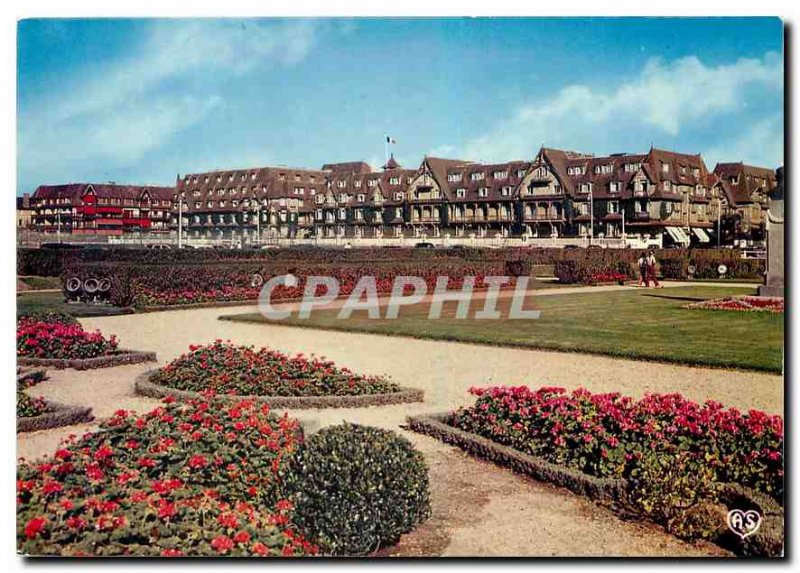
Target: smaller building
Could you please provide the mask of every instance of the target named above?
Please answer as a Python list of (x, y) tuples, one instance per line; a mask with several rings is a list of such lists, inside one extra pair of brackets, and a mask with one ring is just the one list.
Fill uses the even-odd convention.
[(18, 230), (25, 230), (30, 229), (33, 211), (31, 204), (30, 193), (24, 193), (22, 197), (16, 197), (16, 226)]
[(764, 240), (768, 194), (774, 190), (777, 184), (775, 172), (766, 168), (751, 166), (738, 161), (737, 163), (718, 163), (715, 168), (714, 196), (721, 206), (722, 228), (726, 239), (740, 239), (758, 241)]
[(119, 236), (129, 233), (168, 233), (174, 189), (169, 187), (81, 183), (38, 187), (31, 198), (32, 212), (31, 228), (46, 233), (64, 233), (78, 235), (94, 235)]

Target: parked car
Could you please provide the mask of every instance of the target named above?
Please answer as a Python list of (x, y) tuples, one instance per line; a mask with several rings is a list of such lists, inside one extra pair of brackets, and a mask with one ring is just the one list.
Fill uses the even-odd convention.
[(414, 247), (416, 248), (423, 249), (431, 249), (435, 248), (434, 244), (433, 244), (429, 242), (418, 242), (420, 243), (416, 243)]

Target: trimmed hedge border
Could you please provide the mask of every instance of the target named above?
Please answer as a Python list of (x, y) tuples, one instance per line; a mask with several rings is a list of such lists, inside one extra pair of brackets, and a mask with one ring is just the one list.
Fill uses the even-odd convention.
[(84, 422), (88, 422), (94, 420), (91, 407), (79, 406), (72, 406), (64, 405), (46, 400), (46, 405), (52, 410), (36, 416), (30, 417), (17, 417), (17, 433), (26, 432), (30, 432), (72, 425)]
[(554, 464), (542, 459), (494, 442), (481, 436), (463, 431), (444, 422), (451, 414), (436, 414), (430, 415), (407, 417), (407, 424), (411, 430), (427, 435), (456, 446), (470, 454), (509, 468), (516, 472), (563, 487), (573, 492), (600, 501), (620, 501), (626, 498), (627, 482), (621, 479), (601, 478), (590, 476), (582, 472)]
[(83, 359), (62, 359), (34, 358), (21, 356), (17, 357), (18, 365), (23, 366), (32, 366), (47, 367), (59, 369), (73, 368), (77, 370), (81, 370), (103, 368), (146, 362), (153, 362), (157, 361), (156, 353), (152, 352), (125, 350), (119, 350), (113, 354)]
[(723, 504), (730, 509), (737, 509), (746, 510), (755, 509), (762, 516), (762, 522), (756, 533), (743, 540), (731, 532), (727, 532), (718, 542), (722, 546), (730, 549), (740, 555), (751, 557), (782, 557), (784, 546), (784, 509), (775, 500), (764, 494), (746, 487), (736, 484), (724, 484), (720, 493), (720, 498)]
[[(248, 400), (254, 400), (260, 403), (265, 403), (274, 408), (299, 409), (332, 408), (343, 408), (377, 406), (416, 402), (422, 402), (424, 398), (424, 390), (409, 388), (403, 388), (399, 391), (390, 393), (344, 396), (279, 396), (235, 395), (219, 394), (215, 397), (231, 401)], [(138, 394), (149, 397), (160, 399), (169, 396), (179, 399), (202, 399), (201, 395), (196, 392), (176, 389), (153, 383), (150, 379), (156, 370), (149, 370), (139, 375), (135, 381), (135, 387)]]
[[(628, 482), (623, 479), (599, 478), (546, 461), (452, 426), (445, 422), (451, 413), (407, 417), (408, 428), (457, 447), (474, 456), (508, 468), (518, 473), (565, 488), (577, 494), (583, 495), (595, 500), (609, 502), (626, 502), (628, 495)], [(751, 489), (735, 484), (723, 484), (720, 499), (728, 509), (757, 510), (762, 517), (762, 523), (755, 534), (743, 540), (729, 530), (715, 542), (721, 546), (743, 556), (754, 557), (779, 557), (783, 555), (784, 539), (784, 509), (770, 497)]]

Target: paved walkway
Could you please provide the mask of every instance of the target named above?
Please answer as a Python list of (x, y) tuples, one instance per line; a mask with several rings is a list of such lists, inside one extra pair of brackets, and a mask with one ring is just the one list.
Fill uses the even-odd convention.
[[(508, 348), (486, 347), (457, 343), (218, 321), (218, 316), (255, 310), (248, 306), (92, 318), (81, 320), (87, 328), (118, 334), (124, 347), (156, 351), (162, 364), (185, 352), (190, 344), (209, 342), (216, 338), (327, 357), (358, 372), (391, 375), (399, 384), (425, 389), (425, 403), (356, 409), (295, 411), (291, 414), (318, 427), (346, 420), (402, 431), (425, 455), (431, 471), (434, 514), (431, 520), (417, 531), (405, 537), (394, 551), (404, 555), (434, 554), (503, 556), (508, 555), (705, 555), (721, 553), (715, 546), (684, 544), (656, 527), (621, 521), (613, 513), (578, 496), (526, 478), (468, 456), (434, 439), (398, 429), (409, 413), (442, 412), (471, 402), (467, 389), (474, 385), (501, 384), (556, 385), (571, 389), (582, 386), (594, 391), (616, 391), (640, 397), (644, 392), (680, 392), (694, 400), (714, 399), (743, 409), (756, 408), (779, 414), (783, 409), (782, 377), (774, 375), (631, 361), (606, 357)], [(134, 395), (133, 384), (136, 375), (153, 365), (133, 365), (90, 371), (50, 371), (51, 379), (31, 389), (31, 393), (68, 403), (87, 404), (103, 419), (119, 408), (146, 411), (157, 402)], [(94, 428), (87, 425), (18, 436), (18, 454), (31, 460), (53, 451), (62, 437)]]

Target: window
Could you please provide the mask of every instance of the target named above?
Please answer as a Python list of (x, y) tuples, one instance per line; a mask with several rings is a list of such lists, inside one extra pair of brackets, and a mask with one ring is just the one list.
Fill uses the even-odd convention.
[(485, 174), (482, 172), (475, 172), (471, 174), (471, 180), (473, 181), (477, 181), (482, 180), (485, 178)]
[(501, 190), (501, 195), (504, 196), (510, 196), (511, 192), (511, 187), (507, 186), (504, 186)]
[(294, 187), (294, 194), (297, 195), (304, 195), (305, 193), (305, 189), (302, 187)]
[(396, 201), (402, 201), (403, 199), (403, 193), (401, 192), (397, 192), (394, 196)]
[(686, 174), (687, 172), (687, 167), (681, 164), (680, 169), (681, 174)]
[(358, 194), (357, 199), (358, 202), (364, 202), (365, 200), (365, 195), (363, 194)]
[(224, 208), (226, 206), (226, 202), (224, 200), (220, 200), (219, 202), (219, 206), (220, 208)]
[(251, 173), (251, 180), (255, 180), (256, 176), (256, 173)]
[(362, 185), (362, 181), (360, 180), (355, 180), (354, 183), (354, 187), (356, 188), (360, 188)]
[(358, 220), (363, 220), (363, 211), (360, 209), (356, 209), (354, 215), (355, 213), (355, 219)]
[(400, 178), (398, 177), (394, 177), (390, 178), (390, 184), (393, 185), (399, 185), (400, 183)]
[(319, 195), (316, 197), (316, 201), (319, 205), (320, 204), (324, 203), (324, 197), (323, 195)]
[(673, 210), (673, 204), (670, 202), (666, 202), (664, 203), (663, 204), (664, 208), (664, 212), (668, 215), (672, 214)]
[(464, 188), (460, 188), (456, 190), (456, 196), (459, 198), (464, 198), (466, 190)]
[(640, 163), (626, 163), (624, 168), (626, 172), (635, 172), (639, 170), (641, 165)]
[(614, 181), (610, 182), (610, 192), (614, 193), (619, 192), (621, 188), (621, 183), (619, 182)]
[(609, 201), (607, 204), (607, 210), (609, 214), (615, 214), (619, 212), (619, 202), (615, 201)]
[(671, 183), (668, 179), (663, 182), (663, 186), (664, 190), (668, 191), (671, 190)]
[(233, 181), (234, 177), (233, 173), (232, 175), (231, 173), (228, 178), (229, 181)]
[(201, 207), (201, 202), (197, 201), (199, 202), (195, 202), (195, 209), (200, 209)]
[(339, 209), (338, 214), (339, 212), (339, 219), (341, 220), (345, 220), (346, 218), (346, 210), (344, 209)]
[(342, 180), (338, 180), (340, 181), (337, 181), (337, 186), (338, 188), (342, 188), (346, 187), (346, 181)]
[(661, 165), (661, 169), (662, 173), (669, 173), (670, 169), (670, 167), (668, 163), (663, 163), (662, 161)]
[(574, 166), (568, 168), (568, 174), (571, 175), (582, 175), (584, 172), (582, 167), (580, 166)]
[(698, 168), (693, 168), (692, 171), (693, 176), (695, 177), (699, 177), (700, 175), (700, 169)]
[(480, 187), (478, 190), (478, 196), (481, 197), (487, 197), (488, 195), (488, 189), (485, 187)]
[(500, 179), (506, 179), (508, 176), (508, 172), (507, 170), (504, 170), (500, 171), (496, 171), (493, 173), (493, 177), (495, 180)]
[(374, 187), (377, 183), (377, 179), (369, 179), (368, 182), (368, 187)]
[(234, 208), (238, 207), (238, 202), (237, 200), (233, 200), (231, 204)]
[(348, 198), (347, 194), (340, 194), (339, 197), (339, 202), (344, 203), (348, 202)]
[(457, 182), (461, 181), (463, 175), (459, 172), (455, 172), (457, 173), (452, 173), (448, 174), (448, 181), (451, 182)]

